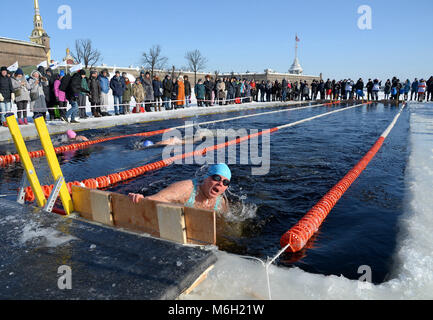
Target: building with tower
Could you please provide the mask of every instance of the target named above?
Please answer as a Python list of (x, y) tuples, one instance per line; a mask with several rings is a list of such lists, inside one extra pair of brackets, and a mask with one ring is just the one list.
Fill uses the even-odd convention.
[(51, 59), (50, 38), (43, 28), (43, 21), (40, 13), (39, 2), (38, 0), (34, 0), (34, 8), (35, 12), (33, 21), (34, 27), (30, 37), (30, 41), (26, 41), (8, 38), (6, 37), (0, 37), (0, 65), (8, 66), (18, 61), (20, 66), (26, 66), (37, 65), (46, 60), (49, 66)]

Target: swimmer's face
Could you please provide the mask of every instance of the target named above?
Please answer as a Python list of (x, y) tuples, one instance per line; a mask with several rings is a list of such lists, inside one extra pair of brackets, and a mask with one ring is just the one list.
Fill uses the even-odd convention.
[(226, 180), (226, 178), (221, 176), (222, 179), (219, 181), (215, 181), (210, 177), (206, 178), (203, 182), (202, 186), (202, 190), (208, 198), (216, 198), (223, 194), (226, 190), (227, 190), (228, 186), (224, 186), (223, 181), (224, 180)]

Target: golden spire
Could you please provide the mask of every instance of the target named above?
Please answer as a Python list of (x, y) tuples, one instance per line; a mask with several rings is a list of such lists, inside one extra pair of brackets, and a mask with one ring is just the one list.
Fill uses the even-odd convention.
[(41, 37), (45, 34), (46, 34), (43, 28), (43, 22), (40, 13), (38, 0), (34, 0), (34, 7), (35, 11), (34, 20), (34, 28), (30, 37), (30, 40), (35, 43), (42, 44), (42, 40)]

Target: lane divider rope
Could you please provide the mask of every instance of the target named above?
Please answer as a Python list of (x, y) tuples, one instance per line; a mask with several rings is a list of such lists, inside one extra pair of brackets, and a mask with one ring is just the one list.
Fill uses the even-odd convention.
[[(195, 156), (202, 156), (211, 151), (215, 151), (229, 146), (238, 144), (244, 141), (258, 137), (265, 134), (270, 134), (293, 125), (313, 120), (319, 117), (318, 115), (304, 120), (266, 130), (238, 138), (222, 143), (194, 151), (177, 155), (172, 157), (131, 169), (108, 175), (95, 178), (86, 179), (80, 182), (76, 181), (66, 183), (70, 193), (72, 185), (84, 186), (91, 189), (100, 189), (109, 187), (119, 182), (126, 181), (144, 174), (151, 171), (155, 171), (172, 164), (176, 161)], [(25, 200), (30, 202), (34, 201), (34, 196), (31, 187), (27, 187), (25, 190)], [(54, 185), (46, 185), (41, 187), (46, 197), (48, 197)], [(346, 110), (365, 105), (366, 104), (359, 104), (357, 105), (338, 110), (340, 112)], [(333, 114), (337, 111), (333, 111), (319, 115), (322, 117)]]
[(363, 158), (325, 195), (322, 198), (303, 218), (281, 237), (280, 242), (281, 248), (283, 248), (276, 257), (274, 257), (273, 261), (284, 252), (297, 252), (302, 250), (314, 233), (316, 233), (323, 222), (339, 200), (365, 169), (380, 149), (399, 118), (406, 105), (405, 103), (396, 115), (391, 123)]
[[(165, 133), (177, 129), (190, 127), (198, 125), (204, 125), (235, 120), (252, 117), (266, 115), (274, 113), (278, 113), (282, 112), (299, 110), (316, 107), (323, 106), (329, 106), (335, 104), (339, 104), (341, 101), (336, 101), (338, 102), (327, 103), (302, 107), (292, 108), (261, 113), (249, 115), (235, 117), (224, 119), (210, 121), (199, 123), (195, 123), (190, 125), (178, 126), (170, 128), (147, 132), (138, 133), (118, 136), (105, 138), (62, 146), (54, 148), (55, 152), (58, 154), (68, 151), (76, 150), (86, 148), (92, 145), (114, 140), (133, 137), (149, 137)], [(19, 154), (12, 154), (10, 155), (0, 155), (0, 165), (7, 165), (15, 163), (20, 161)], [(44, 150), (35, 151), (29, 152), (30, 158), (36, 158), (45, 156)]]

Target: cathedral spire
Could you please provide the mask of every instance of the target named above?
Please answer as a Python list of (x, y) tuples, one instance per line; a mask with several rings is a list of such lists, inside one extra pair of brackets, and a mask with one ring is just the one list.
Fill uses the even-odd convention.
[(50, 43), (50, 39), (43, 27), (43, 23), (42, 18), (40, 14), (39, 2), (38, 0), (34, 0), (34, 8), (35, 12), (34, 17), (34, 27), (30, 37), (31, 42), (45, 46), (47, 55), (47, 59), (49, 63), (50, 62), (51, 56)]
[(34, 20), (34, 28), (30, 37), (31, 42), (42, 44), (42, 40), (41, 37), (47, 34), (43, 28), (43, 23), (41, 15), (40, 16), (39, 2), (38, 0), (34, 0), (34, 7), (35, 11)]

